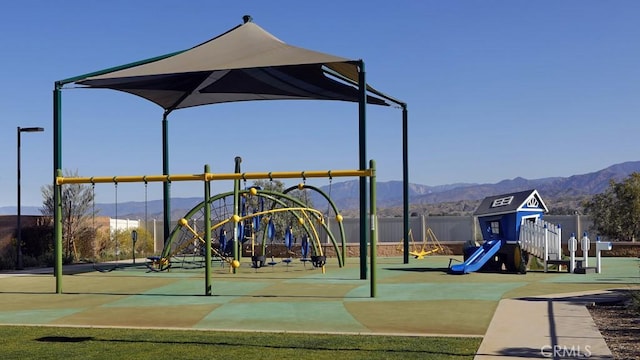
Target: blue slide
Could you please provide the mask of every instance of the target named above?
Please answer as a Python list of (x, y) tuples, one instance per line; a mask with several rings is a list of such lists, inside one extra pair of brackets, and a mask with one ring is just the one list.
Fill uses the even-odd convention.
[(451, 266), (449, 272), (453, 274), (464, 274), (477, 271), (489, 260), (496, 254), (501, 247), (502, 241), (498, 239), (485, 241), (465, 262)]

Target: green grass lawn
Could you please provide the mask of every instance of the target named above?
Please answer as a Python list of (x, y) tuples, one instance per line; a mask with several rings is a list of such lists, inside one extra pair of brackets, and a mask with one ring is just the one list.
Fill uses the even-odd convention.
[(341, 360), (360, 359), (472, 359), (480, 344), (481, 338), (345, 335), (332, 335), (288, 333), (242, 332), (222, 332), (187, 330), (159, 330), (107, 328), (35, 327), (17, 326), (0, 326), (0, 356), (4, 359), (201, 359), (294, 359), (300, 358)]
[[(265, 268), (259, 271), (244, 267), (236, 274), (229, 273), (228, 268), (216, 267), (213, 272), (214, 296), (203, 296), (204, 282), (201, 269), (148, 274), (144, 269), (125, 268), (106, 273), (92, 271), (71, 273), (64, 277), (64, 294), (54, 293), (55, 279), (48, 274), (24, 274), (0, 276), (0, 325), (0, 348), (0, 359), (220, 359), (229, 360), (258, 359), (473, 359), (500, 300), (507, 299), (638, 286), (638, 258), (605, 258), (603, 273), (579, 275), (557, 272), (530, 271), (526, 275), (483, 273), (455, 276), (445, 273), (449, 257), (433, 257), (420, 263), (402, 264), (398, 258), (381, 258), (379, 263), (377, 298), (369, 297), (369, 284), (360, 280), (358, 264), (355, 260), (342, 268), (332, 264), (325, 273), (299, 266)], [(382, 335), (321, 335), (317, 333), (340, 331), (353, 334), (376, 333)], [(458, 337), (419, 337), (412, 334), (465, 334)], [(309, 330), (317, 334), (296, 332)]]

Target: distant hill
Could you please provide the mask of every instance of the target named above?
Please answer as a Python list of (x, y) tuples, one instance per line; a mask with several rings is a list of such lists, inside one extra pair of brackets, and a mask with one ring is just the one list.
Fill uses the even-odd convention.
[[(454, 202), (468, 200), (481, 200), (488, 196), (533, 189), (537, 189), (544, 199), (551, 199), (561, 197), (589, 196), (601, 193), (608, 188), (610, 180), (620, 181), (634, 172), (640, 172), (640, 161), (617, 164), (595, 172), (567, 177), (554, 177), (530, 180), (519, 177), (509, 180), (503, 180), (494, 184), (482, 184), (466, 183), (437, 186), (430, 186), (415, 184), (409, 184), (409, 196), (411, 204), (433, 204)], [(331, 196), (341, 209), (355, 208), (359, 205), (358, 194), (358, 180), (332, 184)], [(402, 181), (390, 181), (377, 184), (377, 200), (379, 207), (393, 207), (402, 206)], [(324, 187), (324, 191), (328, 191), (328, 187)]]
[[(457, 203), (464, 213), (474, 208), (474, 203), (488, 196), (533, 189), (537, 189), (547, 204), (562, 200), (580, 199), (601, 193), (609, 187), (610, 180), (620, 181), (635, 172), (640, 172), (640, 160), (616, 164), (595, 172), (567, 177), (554, 177), (530, 180), (518, 177), (493, 184), (460, 183), (436, 186), (409, 184), (409, 198), (412, 206)], [(321, 187), (334, 201), (341, 210), (356, 210), (359, 205), (359, 180), (351, 180)], [(402, 206), (402, 181), (397, 181), (377, 182), (377, 200), (379, 208), (398, 208)], [(144, 202), (118, 203), (118, 217), (144, 218)], [(172, 198), (172, 218), (180, 217), (203, 199), (195, 197), (193, 198)], [(147, 203), (147, 216), (158, 218), (162, 216), (162, 200), (152, 200)], [(96, 204), (101, 215), (114, 217), (115, 213), (115, 204)], [(22, 215), (35, 215), (40, 213), (38, 207), (22, 207)], [(17, 208), (13, 207), (0, 207), (0, 215), (14, 215)], [(312, 193), (312, 201), (317, 204), (325, 203), (318, 194)]]

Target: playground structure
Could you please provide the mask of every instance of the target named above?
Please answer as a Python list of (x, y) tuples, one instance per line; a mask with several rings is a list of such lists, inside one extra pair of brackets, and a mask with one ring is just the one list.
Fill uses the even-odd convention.
[[(560, 226), (544, 221), (541, 216), (549, 210), (536, 190), (525, 191), (488, 197), (483, 200), (473, 215), (477, 216), (484, 240), (482, 245), (467, 247), (464, 251), (464, 262), (449, 267), (449, 272), (453, 274), (464, 274), (477, 271), (500, 271), (504, 269), (509, 272), (526, 273), (530, 257), (534, 257), (543, 262), (545, 272), (549, 271), (549, 265), (566, 266), (571, 272), (582, 273), (589, 271), (588, 264), (589, 240), (585, 233), (582, 242), (584, 262), (578, 262), (577, 268), (575, 260), (576, 242), (574, 235), (569, 241), (570, 260), (564, 259), (562, 251), (562, 232)], [(597, 241), (597, 251), (598, 273), (600, 268), (600, 251), (611, 249), (611, 244)]]
[[(457, 264), (450, 267), (449, 272), (455, 274), (463, 274), (480, 270), (491, 271), (500, 271), (503, 267), (510, 272), (526, 273), (526, 268), (528, 261), (528, 253), (523, 251), (519, 237), (522, 224), (526, 222), (536, 222), (548, 209), (536, 190), (530, 190), (521, 192), (498, 195), (485, 198), (473, 214), (477, 216), (484, 241), (482, 245), (469, 247), (464, 250), (464, 260), (461, 264)], [(556, 239), (560, 239), (559, 233)]]
[[(410, 246), (410, 250), (409, 254), (413, 256), (416, 259), (422, 259), (426, 256), (445, 251), (443, 247), (438, 240), (436, 236), (430, 227), (425, 227), (423, 223), (424, 237), (421, 243), (417, 244), (413, 236), (413, 232), (410, 228), (409, 232)], [(401, 253), (404, 251), (404, 239), (401, 239), (400, 243), (397, 245), (396, 250)]]
[[(208, 203), (200, 202), (181, 219), (166, 242), (161, 256), (154, 260), (153, 270), (165, 270), (177, 263), (184, 263), (188, 257), (192, 266), (203, 266), (204, 234), (195, 230), (204, 226), (204, 207), (209, 206), (211, 211), (212, 235), (214, 239), (211, 249), (213, 255), (223, 261), (239, 260), (244, 252), (250, 252), (252, 267), (257, 269), (267, 265), (275, 265), (274, 256), (274, 242), (285, 246), (287, 256), (281, 261), (287, 264), (291, 262), (291, 255), (299, 255), (301, 261), (311, 263), (314, 267), (323, 268), (326, 260), (317, 226), (323, 230), (335, 250), (336, 258), (340, 267), (344, 266), (344, 258), (346, 242), (341, 216), (336, 206), (329, 196), (316, 187), (301, 183), (281, 191), (267, 190), (256, 186), (252, 186), (239, 191), (240, 209), (238, 214), (233, 214), (233, 192), (222, 193), (211, 197)], [(329, 227), (325, 216), (330, 216), (331, 211), (324, 213), (307, 205), (306, 201), (306, 191), (315, 190), (327, 200), (328, 207), (335, 215), (340, 235), (338, 240)], [(305, 193), (304, 200), (290, 195), (294, 189)], [(300, 253), (296, 254), (293, 250), (298, 237), (300, 238)], [(280, 215), (280, 224), (283, 229), (277, 229), (274, 219)], [(228, 236), (234, 233), (238, 236)], [(268, 256), (272, 260), (267, 262)]]
[[(377, 90), (366, 81), (365, 62), (361, 59), (350, 59), (289, 45), (253, 23), (251, 16), (244, 15), (242, 24), (191, 48), (55, 81), (53, 92), (53, 162), (55, 262), (56, 293), (62, 293), (62, 245), (60, 240), (62, 231), (61, 196), (59, 179), (62, 172), (62, 90), (68, 85), (87, 88), (111, 89), (136, 95), (162, 107), (162, 174), (155, 180), (163, 182), (163, 208), (164, 240), (170, 236), (171, 194), (170, 182), (176, 180), (169, 170), (169, 115), (176, 110), (198, 106), (231, 102), (261, 100), (321, 100), (354, 102), (358, 104), (358, 171), (367, 172), (366, 137), (366, 109), (368, 104), (400, 107), (402, 111), (403, 226), (405, 237), (404, 263), (408, 263), (409, 202), (408, 161), (408, 113), (406, 104)], [(362, 172), (359, 179), (360, 265), (360, 279), (367, 279), (367, 247), (375, 241), (368, 235), (375, 230), (375, 211), (367, 212), (367, 182)], [(185, 176), (185, 180), (198, 180), (207, 183), (209, 174), (207, 170), (202, 176)], [(205, 242), (210, 236), (208, 223), (205, 227)], [(135, 181), (151, 181), (149, 177), (145, 180), (138, 176)], [(375, 198), (375, 191), (370, 189), (369, 196)], [(234, 189), (234, 200), (239, 190), (237, 185)], [(375, 199), (369, 199), (369, 204), (375, 204)], [(210, 196), (205, 193), (205, 204)], [(373, 272), (370, 280), (375, 284)], [(373, 181), (368, 188), (375, 188)], [(372, 286), (372, 297), (376, 289)]]
[[(83, 184), (134, 182), (204, 181), (204, 200), (181, 218), (169, 237), (165, 241), (162, 256), (155, 258), (152, 268), (159, 270), (169, 269), (172, 260), (187, 253), (193, 254), (197, 252), (204, 256), (205, 280), (205, 295), (211, 295), (211, 266), (214, 255), (228, 263), (234, 271), (239, 267), (242, 253), (240, 246), (243, 239), (252, 238), (252, 265), (261, 267), (265, 261), (257, 259), (265, 254), (265, 239), (274, 229), (267, 219), (266, 225), (261, 225), (259, 219), (281, 212), (286, 212), (292, 215), (305, 232), (301, 239), (306, 239), (301, 250), (303, 259), (309, 259), (315, 266), (324, 268), (325, 260), (315, 223), (324, 228), (336, 249), (336, 256), (341, 267), (344, 263), (346, 252), (344, 234), (341, 222), (342, 217), (329, 197), (320, 191), (328, 202), (335, 214), (341, 230), (341, 247), (327, 226), (323, 213), (315, 209), (309, 208), (304, 202), (286, 194), (293, 190), (319, 189), (302, 183), (281, 192), (263, 190), (256, 187), (240, 190), (240, 180), (265, 179), (336, 177), (354, 176), (370, 179), (369, 194), (370, 214), (373, 224), (370, 229), (370, 265), (371, 297), (375, 297), (376, 231), (375, 161), (371, 160), (369, 169), (360, 170), (344, 170), (254, 173), (239, 173), (239, 164), (241, 159), (236, 157), (236, 172), (227, 174), (214, 174), (209, 172), (209, 166), (205, 164), (205, 170), (203, 174), (178, 175), (126, 176), (100, 177), (63, 177), (60, 170), (56, 179), (56, 192), (61, 192), (64, 184)], [(210, 182), (216, 180), (234, 180), (234, 188), (232, 192), (220, 194), (212, 197), (210, 193)], [(266, 198), (272, 202), (269, 209), (246, 213), (248, 207), (240, 205), (250, 197), (254, 197), (260, 201)], [(233, 234), (231, 250), (227, 251), (226, 240), (218, 236), (218, 243), (223, 246), (217, 248), (213, 246), (213, 233), (224, 234), (224, 225), (229, 225)], [(291, 227), (285, 230), (285, 244), (291, 250), (293, 235)], [(255, 235), (262, 232), (261, 256), (255, 252)], [(190, 224), (190, 220), (201, 220), (203, 232), (199, 232)], [(56, 288), (61, 289), (62, 274), (56, 277)], [(62, 231), (56, 231), (56, 243), (62, 242)], [(231, 207), (225, 204), (227, 197), (232, 197)]]

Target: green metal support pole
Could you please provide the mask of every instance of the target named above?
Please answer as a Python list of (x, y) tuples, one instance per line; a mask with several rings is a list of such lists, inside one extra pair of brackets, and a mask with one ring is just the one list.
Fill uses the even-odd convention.
[[(360, 59), (359, 64), (359, 74), (358, 78), (359, 94), (359, 170), (365, 170), (367, 165), (366, 146), (366, 86), (364, 62)], [(359, 180), (360, 216), (360, 279), (367, 279), (367, 247), (368, 233), (367, 202), (367, 179), (361, 176)]]
[[(55, 263), (54, 270), (56, 281), (56, 293), (61, 294), (62, 292), (62, 267), (63, 263), (62, 258), (63, 247), (62, 240), (63, 236), (62, 215), (62, 186), (56, 185), (54, 188), (54, 221), (55, 243)], [(58, 170), (58, 174), (62, 175), (62, 170)]]
[(61, 116), (62, 118), (61, 108), (62, 104), (61, 99), (61, 91), (62, 85), (56, 81), (53, 96), (53, 165), (54, 215), (54, 250), (55, 254), (54, 273), (56, 280), (56, 293), (62, 294), (62, 214), (61, 185), (56, 184), (56, 178), (62, 175), (62, 159)]
[(403, 111), (402, 132), (403, 144), (402, 142), (403, 158), (403, 231), (404, 235), (403, 237), (404, 241), (403, 246), (403, 261), (405, 265), (409, 263), (409, 189), (408, 156), (408, 114), (407, 105), (403, 103), (402, 107)]
[[(53, 183), (54, 212), (53, 216), (54, 220), (54, 275), (56, 278), (56, 293), (62, 293), (62, 198), (61, 186), (57, 185), (56, 178), (63, 176), (62, 169), (62, 110), (61, 91), (64, 85), (84, 79), (88, 77), (100, 75), (152, 62), (172, 56), (176, 55), (187, 50), (183, 50), (144, 60), (78, 76), (54, 82), (53, 101)], [(165, 239), (168, 239), (169, 229), (168, 221), (166, 221), (170, 209), (165, 205)], [(165, 198), (168, 198), (169, 192), (165, 182)], [(164, 127), (163, 129), (163, 142), (164, 141)], [(168, 174), (168, 164), (166, 169)]]
[[(210, 181), (206, 180), (204, 182), (204, 217), (205, 239), (205, 296), (212, 296), (211, 276), (212, 272), (211, 266), (212, 258), (211, 247), (212, 243), (211, 228), (211, 208), (209, 204), (210, 200)], [(205, 174), (210, 172), (210, 166), (205, 164), (204, 171)]]
[[(163, 243), (166, 242), (170, 235), (171, 223), (171, 208), (170, 204), (171, 200), (170, 189), (171, 185), (170, 181), (165, 181), (163, 184)], [(162, 124), (162, 153), (163, 175), (169, 175), (169, 152), (168, 145), (169, 141), (168, 136), (168, 113), (166, 110), (163, 115)]]
[(377, 239), (377, 215), (376, 206), (377, 202), (376, 193), (376, 184), (375, 161), (370, 159), (370, 169), (372, 170), (372, 174), (370, 178), (370, 192), (369, 196), (370, 206), (370, 268), (370, 297), (372, 298), (376, 297), (376, 277)]
[[(240, 245), (241, 239), (239, 239), (238, 228), (238, 223), (233, 222), (234, 227), (233, 236), (234, 240), (233, 253), (233, 259), (240, 261), (240, 254), (241, 256)], [(234, 182), (233, 208), (233, 212), (234, 216), (239, 216), (239, 197), (240, 183), (240, 179), (235, 179)], [(237, 156), (234, 160), (235, 160), (235, 173), (241, 173), (241, 157)], [(233, 273), (236, 274), (236, 268), (233, 268)]]

